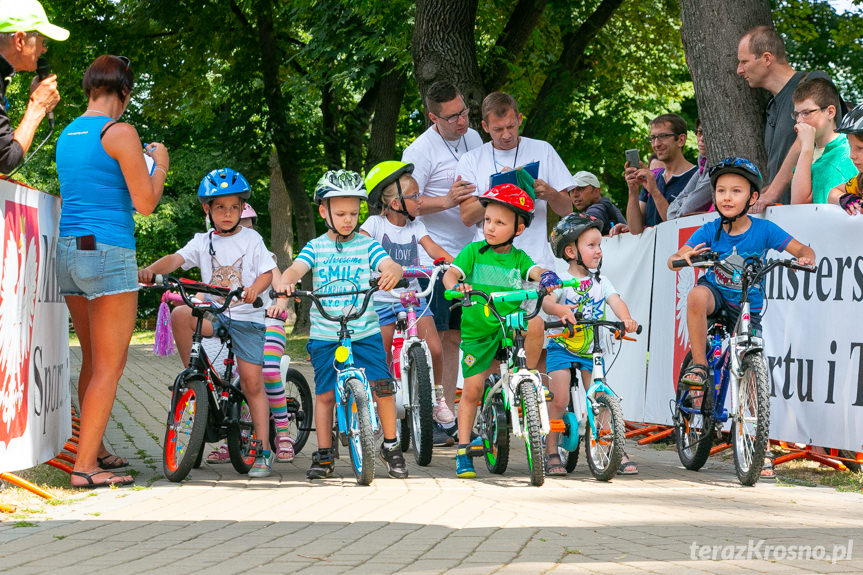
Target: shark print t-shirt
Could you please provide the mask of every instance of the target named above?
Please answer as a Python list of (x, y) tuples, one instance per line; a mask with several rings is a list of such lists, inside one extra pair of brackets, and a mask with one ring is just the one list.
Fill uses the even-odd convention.
[[(237, 233), (229, 236), (220, 236), (211, 231), (196, 234), (193, 239), (177, 252), (184, 260), (181, 268), (186, 270), (197, 267), (201, 270), (201, 282), (231, 289), (251, 286), (260, 275), (274, 269), (276, 265), (261, 236), (254, 230), (239, 226)], [(260, 295), (264, 305), (260, 308), (255, 308), (250, 304), (234, 302), (224, 316), (236, 320), (264, 323), (265, 311), (269, 304), (268, 290), (264, 290)], [(210, 252), (211, 244), (215, 255)]]
[[(385, 216), (372, 215), (362, 224), (360, 229), (376, 239), (393, 260), (403, 266), (413, 266), (420, 265), (420, 251), (424, 251), (419, 242), (429, 234), (424, 225), (418, 221), (407, 221), (405, 226), (398, 226), (391, 223)], [(373, 296), (376, 304), (389, 304), (400, 301), (386, 292), (378, 292)], [(419, 285), (417, 279), (410, 279), (409, 290), (419, 291)]]

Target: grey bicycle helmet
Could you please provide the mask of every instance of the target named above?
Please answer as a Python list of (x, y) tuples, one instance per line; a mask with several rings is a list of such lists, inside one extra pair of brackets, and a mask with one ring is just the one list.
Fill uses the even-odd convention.
[[(563, 218), (556, 224), (549, 237), (549, 242), (556, 258), (565, 259), (565, 247), (568, 245), (577, 241), (581, 234), (591, 228), (602, 229), (602, 222), (594, 217), (581, 213), (571, 213)], [(578, 256), (579, 264), (581, 264), (580, 253)]]
[(338, 197), (357, 197), (364, 201), (368, 200), (368, 195), (362, 178), (358, 173), (348, 170), (332, 170), (325, 173), (319, 180), (316, 185), (314, 195), (314, 200), (316, 204), (320, 205), (324, 199), (328, 199)]
[(863, 104), (860, 104), (847, 113), (842, 119), (835, 131), (839, 133), (858, 135), (863, 135)]

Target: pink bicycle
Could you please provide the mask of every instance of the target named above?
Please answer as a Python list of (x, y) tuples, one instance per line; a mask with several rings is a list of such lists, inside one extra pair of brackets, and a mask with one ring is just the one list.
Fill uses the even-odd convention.
[(405, 311), (398, 312), (392, 344), (392, 372), (398, 383), (396, 394), (397, 417), (401, 420), (400, 437), (402, 451), (406, 452), (411, 447), (417, 464), (424, 466), (430, 464), (433, 447), (433, 409), (435, 402), (434, 376), (430, 352), (426, 343), (417, 333), (417, 309), (420, 305), (420, 299), (429, 297), (440, 274), (448, 270), (450, 265), (444, 263), (433, 266), (404, 266), (404, 278), (429, 278), (429, 285), (420, 292), (409, 290), (388, 292), (398, 298)]

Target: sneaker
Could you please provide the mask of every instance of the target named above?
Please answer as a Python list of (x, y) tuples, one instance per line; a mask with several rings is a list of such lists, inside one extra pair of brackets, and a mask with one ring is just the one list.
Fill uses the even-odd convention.
[(334, 462), (333, 451), (330, 447), (313, 452), (313, 461), (311, 466), (307, 473), (307, 479), (321, 479), (330, 477), (334, 469)]
[(382, 444), (380, 452), (380, 458), (388, 465), (388, 472), (391, 477), (400, 479), (404, 479), (408, 477), (408, 471), (406, 466), (406, 462), (400, 447), (398, 444), (387, 450)]
[(466, 450), (462, 448), (457, 451), (456, 460), (456, 473), (458, 478), (476, 478), (476, 473), (471, 458), (466, 454)]
[(439, 423), (435, 422), (433, 424), (433, 445), (439, 447), (449, 447), (455, 445), (455, 440)]
[(261, 456), (256, 458), (253, 466), (248, 474), (250, 477), (261, 478), (271, 475), (272, 471), (272, 463), (275, 457), (275, 453), (268, 451), (264, 451)]
[(448, 406), (444, 398), (440, 397), (437, 401), (433, 409), (433, 418), (435, 422), (445, 424), (451, 423), (455, 420), (455, 416)]

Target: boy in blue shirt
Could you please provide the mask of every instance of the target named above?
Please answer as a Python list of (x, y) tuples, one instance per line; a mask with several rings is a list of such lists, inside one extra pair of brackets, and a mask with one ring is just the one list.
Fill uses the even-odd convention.
[[(708, 250), (717, 252), (721, 260), (737, 254), (740, 266), (747, 257), (756, 256), (762, 259), (770, 249), (787, 252), (796, 257), (801, 265), (813, 265), (815, 258), (814, 251), (793, 238), (773, 222), (763, 219), (752, 219), (746, 213), (749, 207), (755, 203), (762, 188), (762, 179), (758, 168), (745, 158), (730, 157), (722, 160), (710, 170), (714, 204), (721, 217), (704, 224), (694, 233), (681, 249), (670, 257), (667, 266), (673, 271), (677, 271), (672, 262), (681, 258), (691, 264), (690, 258)], [(735, 325), (740, 311), (741, 286), (733, 277), (715, 268), (710, 268), (689, 293), (687, 300), (687, 324), (693, 360), (685, 373), (681, 374), (681, 382), (694, 386), (701, 386), (707, 379), (706, 341), (708, 320), (718, 319), (724, 316), (731, 326)], [(759, 327), (764, 294), (757, 286), (750, 289), (749, 296), (752, 326)]]
[[(380, 271), (379, 288), (386, 291), (394, 288), (403, 275), (402, 269), (372, 237), (356, 233), (361, 202), (367, 200), (367, 192), (360, 174), (346, 170), (327, 172), (319, 181), (315, 190), (315, 201), (329, 231), (306, 244), (274, 287), (290, 295), (301, 278), (310, 270), (313, 274), (313, 284), (315, 292), (334, 293), (367, 288), (373, 271)], [(406, 478), (408, 474), (404, 457), (396, 440), (395, 384), (388, 368), (377, 313), (369, 308), (360, 318), (349, 323), (355, 366), (364, 369), (373, 391), (384, 437), (381, 454), (391, 477)], [(337, 375), (333, 365), (335, 352), (339, 342), (336, 328), (312, 306), (310, 336), (307, 347), (315, 373), (315, 402), (314, 415), (318, 447), (307, 475), (308, 479), (327, 478), (333, 473), (335, 453), (331, 446)], [(355, 294), (342, 297), (328, 297), (324, 304), (339, 316), (344, 307), (355, 303)]]

